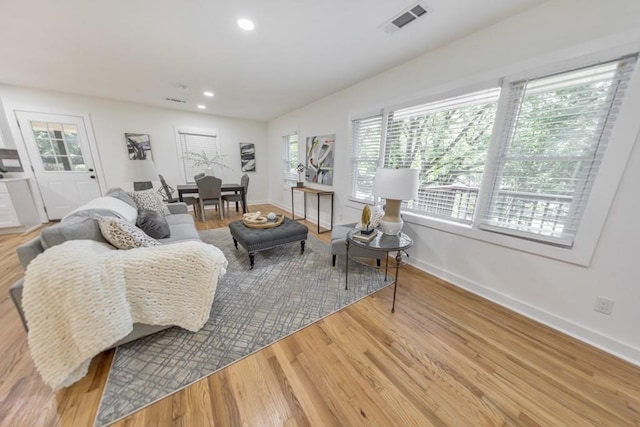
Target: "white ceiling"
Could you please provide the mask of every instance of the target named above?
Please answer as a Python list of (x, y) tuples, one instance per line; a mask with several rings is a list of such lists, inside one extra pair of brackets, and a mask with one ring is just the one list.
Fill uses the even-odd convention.
[[(391, 36), (377, 28), (416, 2), (409, 0), (116, 0), (107, 1), (75, 0), (0, 0), (0, 83), (32, 87), (194, 111), (198, 103), (206, 104), (208, 114), (264, 120), (271, 119), (342, 89), (421, 54), (543, 2), (539, 0), (424, 0), (429, 13)], [(256, 24), (254, 32), (244, 32), (235, 25), (239, 17), (250, 17)], [(183, 99), (188, 102), (182, 105), (164, 101), (165, 96)], [(215, 97), (207, 100), (201, 93), (207, 89), (214, 91)], [(181, 84), (189, 86), (189, 90), (179, 89)]]

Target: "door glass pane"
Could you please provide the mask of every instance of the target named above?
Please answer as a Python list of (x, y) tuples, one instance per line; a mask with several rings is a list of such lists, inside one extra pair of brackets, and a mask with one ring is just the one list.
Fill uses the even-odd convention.
[(64, 141), (61, 139), (56, 139), (51, 141), (55, 151), (55, 154), (60, 155), (66, 155), (67, 153), (66, 146), (65, 148)]
[(54, 156), (41, 156), (43, 164), (43, 167), (45, 171), (55, 171), (59, 170)]
[(60, 170), (70, 171), (71, 170), (71, 163), (68, 157), (66, 156), (56, 156), (56, 159), (59, 165)]
[(62, 124), (58, 123), (48, 123), (49, 136), (53, 139), (56, 138), (62, 138), (62, 133), (63, 135), (62, 128)]
[(63, 131), (65, 140), (69, 141), (70, 140), (77, 140), (77, 127), (73, 124), (64, 124), (63, 127)]
[(79, 142), (78, 140), (72, 141), (70, 140), (66, 140), (67, 150), (68, 148), (68, 154), (71, 155), (82, 156), (81, 148), (80, 147)]
[(51, 155), (53, 154), (53, 150), (51, 145), (49, 139), (36, 139), (36, 142), (41, 156)]
[(87, 169), (82, 156), (75, 156), (73, 155), (68, 157), (70, 158), (73, 166), (73, 170), (78, 171), (86, 171), (86, 168)]

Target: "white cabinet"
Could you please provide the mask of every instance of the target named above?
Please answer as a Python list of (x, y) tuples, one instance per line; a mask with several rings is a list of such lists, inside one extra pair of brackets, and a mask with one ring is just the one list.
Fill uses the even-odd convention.
[(9, 178), (7, 179), (0, 179), (0, 234), (26, 231), (40, 225), (37, 209), (29, 186), (28, 178)]

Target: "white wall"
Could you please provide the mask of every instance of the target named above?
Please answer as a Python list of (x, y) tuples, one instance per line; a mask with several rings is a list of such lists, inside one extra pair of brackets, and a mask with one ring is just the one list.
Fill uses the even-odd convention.
[[(221, 151), (231, 169), (223, 169), (223, 182), (239, 182), (242, 174), (240, 164), (239, 142), (255, 142), (257, 163), (256, 172), (250, 172), (249, 203), (267, 201), (269, 167), (266, 140), (266, 123), (252, 120), (245, 120), (172, 110), (104, 99), (10, 86), (0, 86), (0, 113), (3, 106), (11, 134), (9, 138), (18, 146), (23, 144), (14, 111), (25, 111), (89, 116), (99, 154), (102, 171), (105, 179), (104, 188), (115, 187), (132, 188), (132, 183), (126, 181), (125, 169), (129, 162), (124, 133), (128, 132), (149, 134), (154, 161), (158, 170), (172, 187), (183, 182), (179, 169), (181, 161), (176, 142), (176, 129), (203, 129), (218, 131)], [(156, 189), (160, 183), (155, 183)]]
[[(636, 265), (640, 251), (640, 229), (637, 212), (640, 208), (637, 185), (640, 180), (640, 149), (636, 146), (630, 158), (589, 267), (583, 267), (414, 224), (406, 224), (405, 229), (417, 242), (411, 253), (413, 263), (450, 281), (640, 365), (640, 273)], [(590, 54), (631, 42), (640, 47), (640, 3), (634, 0), (596, 1), (567, 0), (549, 2), (374, 77), (333, 95), (271, 121), (268, 128), (271, 164), (281, 164), (282, 148), (281, 137), (292, 130), (298, 130), (301, 142), (309, 135), (336, 133), (336, 168), (333, 189), (336, 193), (335, 215), (338, 224), (358, 219), (359, 207), (349, 203), (349, 117), (409, 100), (529, 69), (569, 58)], [(282, 186), (282, 175), (274, 167), (269, 179), (272, 201), (284, 207), (290, 207), (291, 193)], [(597, 295), (616, 300), (611, 316), (593, 312), (593, 305)], [(313, 202), (308, 212), (316, 212)]]

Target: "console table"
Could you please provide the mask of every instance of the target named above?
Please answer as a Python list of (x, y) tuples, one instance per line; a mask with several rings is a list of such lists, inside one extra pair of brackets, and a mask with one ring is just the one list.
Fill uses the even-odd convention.
[(353, 239), (353, 235), (359, 232), (359, 229), (353, 229), (347, 233), (346, 242), (345, 277), (345, 289), (348, 289), (348, 277), (349, 255), (349, 249), (351, 245), (375, 251), (386, 252), (385, 281), (387, 277), (388, 267), (388, 252), (397, 252), (395, 257), (396, 267), (394, 284), (393, 301), (391, 310), (392, 314), (395, 310), (395, 304), (399, 269), (402, 264), (401, 253), (413, 246), (413, 240), (407, 235), (401, 232), (398, 236), (386, 235), (379, 231), (375, 238), (369, 242), (365, 242)]
[[(332, 230), (333, 226), (334, 204), (334, 192), (305, 187), (301, 187), (291, 186), (292, 208), (292, 219), (295, 221), (305, 220), (307, 216), (307, 205), (306, 194), (317, 194), (317, 209), (318, 214), (317, 219), (317, 233), (319, 234), (327, 232)], [(330, 196), (331, 202), (330, 228), (321, 231), (320, 224), (320, 196)], [(303, 192), (304, 216), (300, 218), (295, 218), (294, 199), (294, 191), (298, 191)]]

